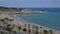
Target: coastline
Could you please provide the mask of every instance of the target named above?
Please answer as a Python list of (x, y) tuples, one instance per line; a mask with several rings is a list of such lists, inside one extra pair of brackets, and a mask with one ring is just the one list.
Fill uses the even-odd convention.
[(33, 24), (37, 26), (42, 26), (44, 28), (49, 30), (49, 29), (60, 32), (60, 31), (53, 29), (40, 25), (35, 23), (29, 22), (28, 22), (25, 20), (18, 17), (19, 18), (9, 15), (15, 19), (23, 21), (28, 24), (32, 24), (33, 26)]
[(1, 15), (0, 17), (5, 18), (3, 17), (7, 17), (13, 19), (14, 19), (14, 24), (18, 25), (18, 24), (23, 26), (23, 24), (28, 24), (35, 25), (39, 27), (42, 26), (44, 28), (42, 29), (48, 30), (52, 30), (57, 34), (59, 34), (60, 32), (60, 31), (48, 28), (49, 27), (45, 27), (41, 25), (39, 25), (34, 23), (28, 22), (20, 18), (17, 19), (17, 18), (7, 14), (6, 15), (2, 14)]
[[(34, 24), (40, 26), (45, 27), (49, 29), (53, 29), (45, 26), (44, 26), (31, 22), (29, 22), (19, 17), (16, 17), (16, 14), (15, 17), (12, 15), (13, 16), (9, 15), (12, 17), (14, 17), (14, 20), (15, 19), (23, 21), (30, 24)], [(55, 31), (60, 31), (58, 30), (57, 30)], [(54, 28), (53, 30), (55, 30)]]

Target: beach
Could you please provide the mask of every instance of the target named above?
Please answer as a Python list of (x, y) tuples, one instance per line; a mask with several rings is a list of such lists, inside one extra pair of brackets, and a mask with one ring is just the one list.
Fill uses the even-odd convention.
[(13, 24), (18, 25), (22, 25), (23, 27), (24, 24), (28, 24), (35, 25), (39, 27), (42, 26), (43, 27), (43, 31), (44, 29), (50, 31), (48, 30), (53, 30), (53, 33), (58, 34), (60, 34), (60, 31), (48, 28), (49, 27), (45, 27), (41, 25), (36, 24), (29, 22), (22, 20), (24, 19), (14, 17), (8, 14), (2, 14), (1, 13), (0, 18), (4, 18), (7, 17), (11, 19), (14, 19)]

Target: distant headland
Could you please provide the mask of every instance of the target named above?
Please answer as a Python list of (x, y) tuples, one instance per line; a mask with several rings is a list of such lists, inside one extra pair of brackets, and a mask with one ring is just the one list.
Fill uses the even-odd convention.
[(16, 8), (4, 7), (0, 7), (0, 13), (6, 13), (4, 14), (9, 13), (7, 14), (12, 13), (13, 13), (17, 14), (15, 13), (20, 14), (18, 13), (22, 14), (20, 13), (30, 14), (34, 14), (35, 13), (40, 14), (44, 13), (45, 14), (49, 12), (45, 11), (42, 11), (30, 10), (23, 8)]

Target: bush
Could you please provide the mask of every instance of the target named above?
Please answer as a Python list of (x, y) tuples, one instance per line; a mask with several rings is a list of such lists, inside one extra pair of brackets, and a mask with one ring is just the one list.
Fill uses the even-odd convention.
[(0, 26), (1, 29), (3, 27), (1, 26)]
[(23, 31), (26, 32), (28, 30), (25, 28), (23, 28)]
[(34, 33), (37, 34), (38, 34), (38, 30), (37, 32)]
[(7, 31), (12, 31), (12, 28), (6, 28)]
[(53, 31), (51, 30), (49, 30), (50, 34), (53, 34)]
[(19, 26), (18, 29), (21, 30), (21, 26)]
[(43, 32), (44, 34), (48, 34), (48, 31), (47, 30), (43, 30)]
[(31, 30), (31, 29), (29, 29), (28, 31), (30, 34)]
[(11, 26), (9, 23), (7, 26), (7, 28)]

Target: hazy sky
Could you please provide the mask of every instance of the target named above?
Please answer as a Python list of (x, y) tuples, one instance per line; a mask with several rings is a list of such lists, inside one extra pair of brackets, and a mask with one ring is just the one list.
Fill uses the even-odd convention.
[(0, 0), (0, 6), (4, 6), (13, 7), (60, 7), (60, 0)]

